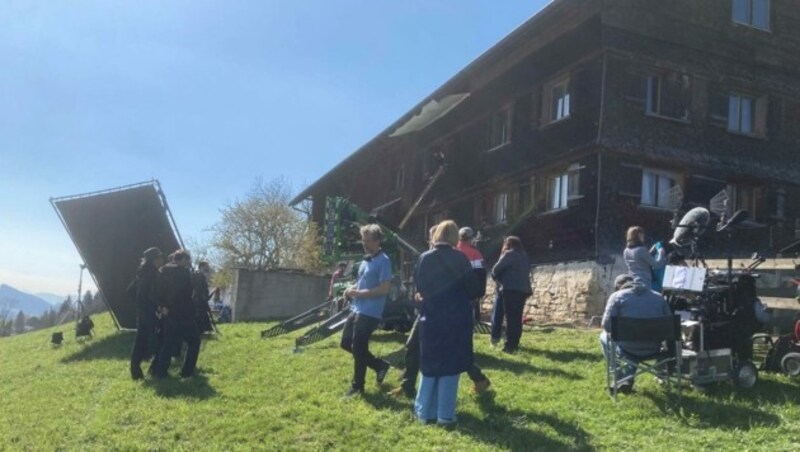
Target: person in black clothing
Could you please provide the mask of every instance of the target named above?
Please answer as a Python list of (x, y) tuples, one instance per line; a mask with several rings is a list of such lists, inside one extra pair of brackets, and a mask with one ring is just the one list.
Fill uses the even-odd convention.
[(197, 271), (192, 273), (193, 299), (195, 306), (195, 314), (198, 328), (201, 333), (213, 331), (213, 327), (210, 320), (208, 302), (210, 297), (208, 281), (209, 281), (211, 269), (209, 263), (205, 261), (200, 261), (197, 266)]
[(518, 349), (522, 331), (522, 317), (526, 300), (532, 293), (530, 281), (530, 263), (519, 238), (515, 236), (509, 236), (505, 238), (500, 258), (493, 268), (491, 275), (497, 284), (496, 295), (492, 317), (491, 342), (496, 345), (500, 340), (503, 318), (505, 318), (507, 327), (506, 340), (502, 351), (508, 353), (515, 353)]
[(180, 377), (188, 378), (194, 375), (200, 347), (200, 337), (196, 323), (195, 310), (192, 298), (192, 285), (189, 267), (191, 259), (187, 251), (179, 250), (172, 255), (172, 262), (160, 268), (158, 273), (157, 284), (162, 318), (163, 342), (155, 364), (154, 376), (158, 378), (166, 377), (173, 351), (183, 340), (188, 345)]
[(131, 376), (135, 381), (144, 377), (141, 367), (141, 363), (147, 356), (156, 352), (155, 347), (157, 341), (156, 332), (158, 301), (156, 289), (156, 281), (159, 267), (164, 264), (164, 256), (158, 247), (151, 247), (144, 251), (142, 259), (135, 278), (130, 287), (130, 291), (134, 294), (137, 313), (137, 331), (133, 349), (131, 354), (130, 367)]

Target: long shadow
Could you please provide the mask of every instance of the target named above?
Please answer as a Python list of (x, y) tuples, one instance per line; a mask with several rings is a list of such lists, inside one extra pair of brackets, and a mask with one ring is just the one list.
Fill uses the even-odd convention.
[(127, 332), (117, 332), (117, 333), (98, 339), (92, 339), (85, 342), (80, 350), (72, 354), (61, 359), (61, 363), (67, 363), (99, 359), (129, 359), (135, 336), (135, 333)]
[(538, 367), (526, 362), (522, 362), (511, 359), (501, 359), (495, 356), (479, 353), (475, 353), (475, 361), (481, 368), (490, 369), (503, 370), (518, 374), (534, 373), (547, 376), (551, 376), (571, 380), (581, 380), (585, 378), (582, 375), (556, 368), (550, 368)]
[[(459, 415), (459, 431), (472, 436), (477, 440), (514, 451), (545, 450), (592, 450), (596, 449), (590, 443), (591, 436), (584, 430), (575, 424), (567, 422), (551, 414), (528, 412), (517, 410), (511, 410), (496, 404), (492, 393), (485, 393), (478, 400), (479, 407), (485, 414), (484, 419), (469, 414)], [(570, 442), (556, 439), (531, 430), (525, 426), (530, 423), (545, 425), (556, 432), (559, 436), (572, 439)]]
[(738, 389), (729, 385), (716, 385), (710, 386), (708, 392), (704, 395), (708, 398), (716, 400), (725, 401), (733, 399), (747, 402), (755, 405), (759, 405), (763, 403), (778, 404), (796, 404), (800, 403), (800, 385), (795, 380), (794, 384), (773, 380), (759, 379), (755, 386), (749, 389)]
[(370, 337), (370, 342), (379, 343), (395, 343), (405, 344), (408, 336), (409, 335), (405, 334), (393, 331), (394, 332), (377, 332)]
[(655, 404), (664, 415), (676, 417), (683, 424), (694, 428), (711, 429), (740, 430), (747, 431), (754, 427), (774, 427), (781, 424), (780, 418), (776, 415), (753, 408), (730, 403), (722, 403), (706, 398), (698, 399), (682, 398), (680, 405), (680, 412), (674, 410), (676, 401), (671, 398), (667, 401), (667, 396), (664, 392), (654, 393), (649, 391), (642, 394)]
[(600, 352), (594, 353), (575, 350), (563, 350), (559, 351), (555, 350), (548, 350), (526, 347), (521, 348), (525, 353), (529, 353), (543, 356), (550, 360), (560, 362), (586, 361), (593, 362), (598, 362), (603, 360), (602, 354)]
[(202, 400), (208, 399), (217, 395), (217, 391), (209, 384), (208, 379), (205, 375), (200, 374), (188, 379), (180, 379), (173, 377), (169, 377), (162, 379), (149, 379), (144, 381), (144, 386), (154, 390), (157, 395), (167, 398), (188, 398)]

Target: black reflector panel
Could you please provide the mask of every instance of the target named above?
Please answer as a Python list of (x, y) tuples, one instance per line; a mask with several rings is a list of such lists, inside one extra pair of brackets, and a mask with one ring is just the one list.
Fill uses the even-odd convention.
[(136, 307), (126, 289), (133, 278), (144, 250), (153, 246), (159, 247), (166, 255), (180, 248), (179, 234), (173, 226), (166, 201), (157, 181), (105, 191), (53, 199), (51, 201), (107, 303), (119, 327), (129, 329), (136, 329)]

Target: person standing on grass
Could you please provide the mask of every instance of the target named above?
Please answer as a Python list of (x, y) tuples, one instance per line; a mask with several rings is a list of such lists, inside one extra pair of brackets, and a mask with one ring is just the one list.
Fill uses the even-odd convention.
[(626, 233), (626, 246), (623, 255), (629, 273), (635, 282), (648, 288), (654, 288), (653, 283), (653, 279), (654, 271), (661, 269), (666, 263), (665, 251), (660, 242), (657, 243), (648, 250), (645, 246), (645, 229), (639, 226), (631, 226)]
[[(420, 365), (419, 315), (417, 315), (414, 323), (407, 339), (404, 356), (404, 369), (401, 379), (401, 385), (388, 393), (390, 395), (396, 397), (404, 396), (410, 398), (416, 398), (416, 383)], [(487, 390), (491, 384), (490, 380), (483, 374), (481, 369), (474, 363), (467, 372), (469, 377), (473, 382), (473, 393), (480, 394)], [(429, 231), (429, 241), (430, 249), (435, 249), (433, 239), (437, 226), (432, 226)], [(485, 293), (485, 286), (486, 274), (484, 270), (481, 280), (480, 273), (476, 272), (476, 277), (482, 282), (481, 287), (481, 292)], [(417, 292), (414, 297), (414, 301), (418, 303), (422, 302), (422, 296)], [(460, 237), (463, 235), (459, 232)], [(477, 250), (474, 251), (479, 254)]]
[(143, 379), (144, 375), (141, 369), (141, 363), (147, 355), (158, 353), (156, 329), (157, 323), (157, 312), (159, 304), (156, 288), (156, 281), (159, 267), (164, 264), (164, 257), (160, 249), (156, 247), (151, 247), (144, 251), (135, 279), (129, 287), (129, 291), (135, 296), (135, 300), (137, 316), (137, 330), (134, 345), (131, 353), (130, 368), (131, 377), (135, 380)]
[(419, 259), (415, 271), (415, 280), (421, 300), (419, 320), (421, 380), (415, 402), (415, 413), (418, 420), (425, 423), (436, 423), (447, 426), (455, 423), (456, 400), (460, 374), (469, 370), (473, 364), (473, 311), (471, 303), (480, 291), (479, 283), (467, 258), (455, 248), (458, 241), (458, 227), (450, 220), (439, 223), (432, 237), (434, 248), (422, 254)]
[(351, 300), (351, 312), (346, 321), (342, 334), (340, 346), (353, 355), (354, 363), (353, 378), (346, 397), (363, 395), (367, 368), (375, 370), (377, 384), (382, 384), (390, 367), (387, 361), (376, 358), (369, 350), (369, 339), (381, 320), (392, 277), (391, 261), (381, 248), (381, 242), (383, 235), (381, 228), (374, 223), (361, 227), (360, 232), (364, 249), (367, 254), (359, 267), (356, 287), (346, 290), (344, 296)]
[(501, 253), (501, 257), (492, 269), (492, 278), (496, 281), (497, 286), (492, 318), (491, 343), (496, 344), (500, 342), (503, 319), (505, 318), (507, 330), (505, 343), (502, 351), (506, 353), (515, 353), (518, 349), (522, 331), (522, 317), (526, 298), (532, 294), (530, 282), (530, 263), (519, 238), (515, 236), (509, 236), (505, 238)]
[(184, 250), (179, 250), (172, 254), (172, 262), (160, 268), (157, 281), (161, 305), (162, 325), (164, 332), (163, 344), (157, 358), (154, 374), (155, 378), (163, 378), (167, 376), (170, 363), (174, 350), (179, 347), (182, 341), (187, 343), (187, 349), (180, 377), (187, 378), (195, 374), (200, 345), (200, 335), (197, 327), (195, 306), (192, 298), (193, 294), (191, 276), (189, 268), (191, 260), (189, 253)]

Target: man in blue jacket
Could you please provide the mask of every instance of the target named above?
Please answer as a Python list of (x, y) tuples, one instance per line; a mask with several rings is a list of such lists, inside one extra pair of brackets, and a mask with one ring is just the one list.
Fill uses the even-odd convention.
[(388, 293), (390, 289), (392, 274), (391, 262), (381, 248), (382, 229), (374, 223), (361, 227), (360, 232), (364, 249), (367, 254), (359, 267), (356, 287), (346, 290), (344, 295), (351, 300), (351, 313), (346, 321), (340, 345), (345, 350), (351, 353), (354, 359), (354, 374), (350, 388), (345, 397), (352, 397), (363, 394), (367, 367), (375, 370), (377, 384), (382, 383), (391, 365), (386, 361), (377, 358), (369, 352), (369, 339), (381, 320)]

